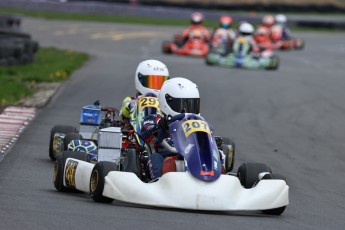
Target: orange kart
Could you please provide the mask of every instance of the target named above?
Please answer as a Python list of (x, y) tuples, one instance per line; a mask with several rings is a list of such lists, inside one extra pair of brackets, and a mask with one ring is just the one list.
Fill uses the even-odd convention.
[(271, 39), (273, 43), (281, 44), (279, 48), (283, 50), (292, 49), (296, 49), (300, 50), (304, 48), (304, 40), (302, 39), (295, 38), (288, 36), (283, 36), (283, 31), (281, 27), (279, 26), (274, 26), (273, 28), (272, 26)]
[(162, 52), (165, 53), (170, 54), (172, 53), (180, 55), (190, 56), (205, 57), (207, 54), (209, 50), (209, 46), (205, 39), (203, 37), (200, 31), (196, 30), (195, 30), (187, 40), (183, 38), (181, 34), (176, 34), (174, 37), (173, 42), (168, 41), (164, 41), (162, 45)]

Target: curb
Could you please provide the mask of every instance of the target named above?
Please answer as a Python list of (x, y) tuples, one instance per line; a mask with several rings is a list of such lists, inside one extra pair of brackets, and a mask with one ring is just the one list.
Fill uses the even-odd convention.
[(0, 161), (4, 155), (8, 149), (9, 150), (18, 139), (20, 135), (29, 123), (36, 115), (36, 108), (18, 107), (11, 106), (6, 108), (5, 108), (2, 114), (0, 114), (0, 123), (1, 127), (0, 134)]
[(48, 103), (55, 93), (61, 84), (62, 83), (45, 83), (38, 86), (38, 92), (31, 97), (21, 100), (18, 106), (0, 107), (0, 162), (6, 153), (11, 149), (18, 139), (20, 135), (35, 117), (38, 109), (44, 107)]

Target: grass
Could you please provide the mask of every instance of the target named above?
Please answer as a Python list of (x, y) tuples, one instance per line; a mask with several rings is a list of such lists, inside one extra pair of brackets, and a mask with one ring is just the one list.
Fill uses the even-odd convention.
[(60, 50), (53, 48), (40, 48), (36, 54), (34, 63), (26, 65), (18, 66), (0, 67), (0, 105), (16, 105), (20, 99), (31, 95), (34, 93), (33, 86), (39, 83), (50, 82), (60, 82), (66, 79), (88, 59), (88, 55), (83, 53), (78, 53), (66, 50)]

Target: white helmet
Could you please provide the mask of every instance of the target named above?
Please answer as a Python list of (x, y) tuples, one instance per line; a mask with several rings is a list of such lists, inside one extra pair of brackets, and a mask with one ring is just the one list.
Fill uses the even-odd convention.
[(287, 21), (287, 17), (286, 16), (282, 14), (279, 14), (275, 16), (275, 20), (278, 24), (282, 24), (282, 25), (286, 23)]
[(139, 63), (135, 75), (135, 85), (136, 89), (139, 93), (143, 95), (151, 93), (152, 94), (157, 95), (163, 84), (168, 78), (169, 80), (169, 73), (168, 69), (165, 64), (157, 60), (146, 60)]
[(275, 18), (271, 15), (265, 15), (262, 19), (262, 23), (265, 25), (272, 26), (274, 24), (275, 20)]
[(196, 25), (201, 24), (203, 23), (204, 19), (204, 17), (202, 13), (198, 12), (194, 12), (193, 14), (192, 12), (191, 19), (191, 23)]
[(240, 34), (245, 35), (249, 35), (253, 34), (254, 30), (254, 28), (251, 24), (247, 22), (244, 22), (240, 24), (239, 29), (238, 29)]
[(181, 113), (191, 113), (200, 114), (200, 98), (198, 89), (197, 85), (189, 80), (184, 78), (177, 77), (168, 80), (164, 83), (158, 95), (159, 105), (161, 111), (166, 115), (174, 116)]

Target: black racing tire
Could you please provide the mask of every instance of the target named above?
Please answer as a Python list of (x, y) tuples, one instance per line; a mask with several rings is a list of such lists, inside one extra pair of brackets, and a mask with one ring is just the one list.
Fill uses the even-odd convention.
[(214, 63), (209, 61), (208, 57), (208, 53), (204, 59), (205, 60), (205, 64), (210, 66), (214, 65)]
[(54, 174), (53, 179), (54, 187), (55, 187), (57, 191), (62, 192), (66, 192), (67, 190), (67, 188), (63, 185), (63, 181), (64, 169), (63, 155), (62, 154), (58, 156), (57, 155), (54, 165)]
[(112, 203), (113, 199), (103, 196), (103, 192), (105, 180), (105, 176), (111, 171), (118, 171), (118, 165), (112, 162), (102, 161), (97, 163), (96, 164), (92, 171), (90, 181), (90, 193), (91, 197), (95, 202), (104, 203)]
[(55, 125), (51, 130), (50, 133), (49, 151), (49, 156), (52, 161), (56, 160), (56, 159), (53, 152), (53, 140), (55, 133), (63, 133), (65, 134), (73, 132), (78, 132), (77, 128), (72, 126)]
[(71, 141), (76, 140), (82, 140), (82, 136), (79, 133), (75, 132), (70, 132), (72, 133), (68, 133), (66, 134), (64, 139), (63, 142), (64, 151), (67, 151), (68, 149), (68, 145)]
[(136, 149), (134, 148), (129, 147), (128, 149), (124, 150), (124, 158), (121, 167), (121, 171), (130, 172), (134, 173), (135, 174), (139, 177), (141, 177), (141, 171), (139, 155)]
[(305, 45), (305, 41), (303, 39), (299, 39), (300, 41), (300, 45), (296, 46), (295, 49), (300, 50), (304, 49)]
[(247, 189), (252, 188), (258, 181), (258, 175), (263, 172), (267, 172), (272, 173), (272, 172), (271, 168), (267, 165), (263, 163), (253, 163), (249, 162), (251, 163), (245, 163), (241, 164), (239, 168), (238, 167), (237, 175), (239, 179), (242, 186)]
[(168, 41), (164, 41), (162, 44), (162, 52), (166, 54), (171, 54), (172, 52), (171, 48), (170, 47), (170, 42)]
[(39, 47), (39, 43), (36, 41), (31, 41), (32, 45), (32, 49), (33, 53), (36, 53), (38, 51)]
[(278, 55), (273, 55), (271, 58), (271, 63), (274, 63), (269, 66), (265, 68), (268, 70), (277, 70), (279, 67), (280, 63), (280, 59)]
[(232, 171), (234, 165), (235, 157), (235, 143), (231, 140), (230, 140), (226, 142), (228, 143), (222, 145), (222, 150), (225, 155), (225, 173), (228, 173)]
[(74, 190), (73, 188), (67, 188), (63, 183), (64, 169), (67, 158), (72, 158), (84, 161), (87, 161), (88, 158), (86, 153), (82, 152), (64, 151), (61, 155), (57, 156), (56, 160), (54, 164), (54, 173), (53, 182), (55, 187), (57, 191), (62, 192), (68, 192)]

